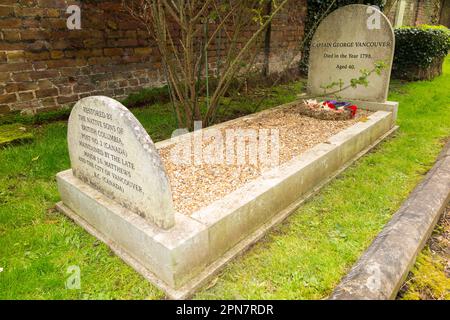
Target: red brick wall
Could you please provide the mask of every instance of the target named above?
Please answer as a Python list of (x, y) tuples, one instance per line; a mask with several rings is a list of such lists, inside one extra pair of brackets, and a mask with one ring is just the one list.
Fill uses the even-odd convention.
[[(119, 98), (144, 87), (160, 86), (164, 81), (160, 58), (154, 43), (140, 25), (123, 11), (118, 0), (103, 1), (98, 3), (82, 3), (82, 30), (68, 30), (66, 26), (67, 15), (65, 11), (70, 4), (80, 5), (80, 1), (48, 0), (0, 0), (0, 114), (17, 111), (32, 113), (56, 109), (62, 106), (71, 105), (82, 97), (93, 95), (104, 95)], [(291, 57), (303, 34), (303, 24), (306, 14), (306, 0), (292, 0), (288, 8), (273, 22), (271, 65), (272, 70), (279, 70), (284, 62)]]
[[(431, 25), (438, 24), (441, 10), (441, 6), (443, 5), (443, 0), (404, 0), (406, 3), (403, 22), (403, 26), (415, 26), (423, 24), (429, 24)], [(396, 4), (390, 11), (387, 15), (394, 27), (395, 23), (395, 20), (398, 8), (399, 8), (400, 0), (398, 0)]]
[(442, 0), (418, 0), (419, 4), (418, 5), (417, 17), (416, 22), (417, 25), (424, 24), (437, 24), (439, 20), (440, 8)]
[[(418, 0), (405, 0), (405, 9), (403, 19), (403, 25), (406, 26), (414, 26), (415, 24), (418, 7)], [(396, 5), (394, 6), (393, 7), (387, 15), (390, 20), (391, 21), (393, 26), (395, 26), (397, 11), (399, 7), (401, 1), (397, 1)]]

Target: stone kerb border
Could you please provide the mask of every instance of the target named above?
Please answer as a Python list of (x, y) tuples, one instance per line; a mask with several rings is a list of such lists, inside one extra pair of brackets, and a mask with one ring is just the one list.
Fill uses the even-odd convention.
[(394, 299), (413, 265), (419, 252), (422, 250), (450, 199), (450, 142), (448, 142), (441, 153), (436, 163), (420, 184), (414, 190), (408, 198), (372, 243), (359, 260), (336, 288), (329, 299), (335, 300)]
[[(57, 175), (58, 186), (62, 200), (56, 207), (92, 234), (110, 246), (113, 251), (145, 277), (167, 293), (170, 298), (177, 299), (187, 298), (216, 273), (230, 260), (260, 238), (265, 232), (288, 216), (306, 199), (357, 159), (397, 129), (395, 122), (398, 104), (394, 102), (380, 103), (371, 103), (354, 101), (364, 108), (375, 111), (365, 122), (360, 122), (332, 137), (325, 143), (317, 145), (305, 153), (276, 169), (267, 173), (205, 208), (200, 209), (189, 217), (175, 212), (175, 225), (170, 229), (164, 230), (146, 222), (143, 218), (118, 204), (73, 176), (71, 169)], [(166, 146), (186, 137), (182, 136), (175, 139), (158, 143), (157, 147)], [(231, 124), (227, 122), (204, 130), (216, 129)], [(288, 108), (292, 103), (278, 107)], [(244, 118), (251, 118), (256, 115), (251, 115)]]

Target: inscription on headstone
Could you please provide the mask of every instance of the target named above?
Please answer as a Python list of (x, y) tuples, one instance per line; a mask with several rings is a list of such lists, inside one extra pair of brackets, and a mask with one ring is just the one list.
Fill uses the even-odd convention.
[[(329, 14), (320, 24), (311, 42), (309, 64), (308, 90), (311, 95), (325, 95), (331, 93), (335, 93), (343, 98), (382, 102), (386, 102), (390, 78), (394, 49), (394, 34), (390, 23), (384, 14), (374, 7), (356, 4), (342, 7)], [(367, 78), (367, 85), (351, 86), (352, 79), (357, 79), (362, 76), (362, 71), (371, 73)], [(375, 69), (381, 62), (384, 66), (378, 75)]]
[(68, 139), (69, 151), (73, 174), (81, 180), (120, 204), (160, 227), (168, 229), (174, 225), (174, 215), (172, 197), (170, 186), (165, 170), (156, 147), (143, 127), (130, 111), (117, 101), (106, 97), (95, 96), (82, 99), (76, 104), (71, 113), (68, 126)]

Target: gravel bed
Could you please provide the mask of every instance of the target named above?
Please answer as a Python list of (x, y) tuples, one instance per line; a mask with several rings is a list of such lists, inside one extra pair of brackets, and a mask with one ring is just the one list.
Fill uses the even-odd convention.
[[(193, 155), (199, 148), (192, 147), (190, 151), (191, 155), (191, 164), (176, 163), (171, 156), (173, 145), (159, 149), (170, 181), (174, 202), (175, 210), (183, 214), (189, 215), (201, 208), (206, 206), (243, 186), (247, 183), (259, 177), (261, 173), (272, 168), (266, 165), (261, 165), (261, 161), (253, 162), (247, 155), (244, 162), (229, 158), (230, 163), (226, 162), (227, 157), (225, 151), (217, 154), (223, 154), (224, 161), (220, 163), (207, 163), (207, 161), (200, 161), (196, 163), (195, 159), (206, 159)], [(220, 128), (217, 132), (222, 135), (223, 144), (226, 145), (226, 134), (234, 131), (237, 135), (246, 136), (247, 129), (254, 129), (256, 133), (261, 133), (260, 129), (278, 130), (279, 160), (280, 165), (289, 161), (317, 144), (324, 142), (332, 136), (360, 121), (364, 121), (372, 112), (359, 109), (355, 118), (350, 120), (320, 120), (300, 114), (298, 108), (292, 107), (282, 108), (256, 115), (250, 119), (243, 119)], [(218, 145), (221, 137), (203, 137), (202, 142), (202, 150), (207, 151)], [(223, 148), (236, 152), (238, 144), (236, 142), (234, 148)], [(269, 146), (264, 154), (269, 155), (272, 150)], [(189, 141), (183, 141), (182, 146), (189, 146)]]

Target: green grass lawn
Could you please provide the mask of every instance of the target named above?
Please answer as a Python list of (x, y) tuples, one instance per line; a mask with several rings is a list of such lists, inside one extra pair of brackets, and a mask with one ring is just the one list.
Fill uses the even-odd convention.
[[(400, 102), (399, 119), (400, 131), (395, 137), (383, 143), (373, 152), (360, 160), (303, 206), (283, 224), (270, 233), (245, 254), (228, 265), (218, 278), (195, 296), (200, 299), (258, 299), (324, 299), (357, 259), (431, 166), (450, 132), (450, 59), (446, 59), (444, 75), (431, 82), (393, 83), (390, 99)], [(66, 122), (57, 122), (35, 127), (32, 131), (35, 137), (32, 143), (5, 147), (0, 150), (0, 269), (0, 299), (162, 299), (164, 294), (146, 281), (118, 258), (104, 245), (52, 208), (59, 199), (55, 179), (56, 173), (70, 167), (66, 143)], [(269, 90), (257, 90), (249, 96), (238, 96), (226, 99), (227, 108), (221, 111), (220, 121), (254, 111), (259, 96), (268, 96), (261, 108), (265, 108), (293, 100), (301, 89), (301, 82)], [(167, 138), (175, 126), (170, 104), (151, 106), (133, 111), (155, 141)], [(81, 270), (81, 290), (69, 290), (65, 288), (68, 266), (78, 265)]]

